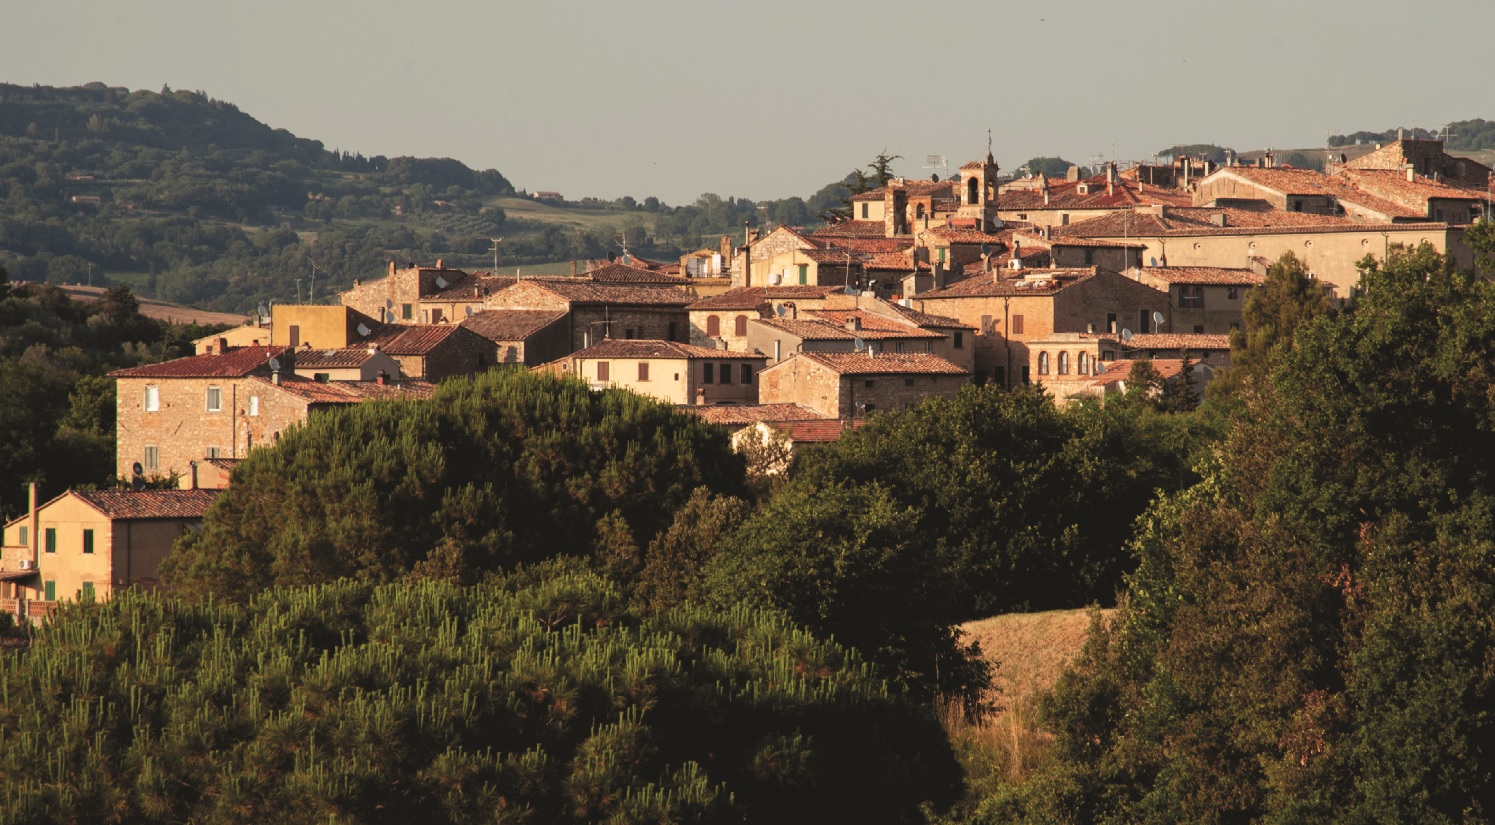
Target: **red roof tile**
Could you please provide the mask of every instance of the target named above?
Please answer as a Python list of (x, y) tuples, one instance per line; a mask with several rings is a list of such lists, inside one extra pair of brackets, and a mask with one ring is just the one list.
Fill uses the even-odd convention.
[(830, 224), (814, 231), (811, 236), (815, 238), (826, 237), (856, 237), (883, 238), (885, 234), (885, 223), (878, 221), (849, 220), (834, 224)]
[(1098, 270), (1092, 267), (1077, 269), (1024, 269), (1019, 271), (1023, 277), (1012, 278), (1004, 277), (1000, 281), (984, 273), (970, 277), (941, 289), (919, 294), (917, 300), (968, 297), (1020, 297), (1027, 296), (1040, 297), (1055, 294), (1061, 290), (1094, 276)]
[(286, 347), (259, 346), (236, 347), (223, 354), (208, 354), (191, 356), (161, 363), (119, 370), (109, 374), (115, 377), (150, 377), (173, 378), (219, 377), (242, 377), (256, 371), (269, 371), (268, 362), (271, 358), (284, 356)]
[(1193, 285), (1221, 285), (1256, 286), (1262, 283), (1264, 277), (1249, 269), (1191, 266), (1180, 267), (1144, 267), (1140, 272), (1171, 283)]
[(684, 285), (689, 283), (689, 279), (679, 276), (655, 271), (639, 266), (613, 262), (591, 269), (583, 275), (596, 283), (624, 284)]
[(118, 490), (72, 491), (72, 494), (113, 520), (168, 519), (200, 519), (221, 491), (197, 489), (193, 490)]
[(583, 280), (566, 278), (532, 281), (538, 286), (575, 304), (654, 305), (684, 307), (695, 299), (685, 292), (674, 288), (643, 285), (633, 286), (618, 284), (601, 284)]
[(550, 310), (487, 310), (473, 314), (462, 321), (461, 326), (491, 341), (513, 341), (522, 340), (558, 321), (567, 317), (569, 313)]
[(1230, 335), (1224, 334), (1177, 333), (1141, 333), (1133, 335), (1129, 341), (1123, 342), (1124, 346), (1131, 349), (1186, 349), (1191, 351), (1226, 350), (1230, 348)]
[(421, 381), (405, 379), (388, 382), (382, 385), (375, 381), (336, 381), (322, 382), (296, 377), (283, 377), (279, 385), (266, 378), (257, 379), (312, 404), (353, 404), (371, 400), (393, 400), (400, 399), (423, 400), (430, 398), (436, 385)]
[(807, 300), (822, 299), (829, 295), (845, 291), (843, 286), (804, 286), (791, 285), (787, 286), (752, 287), (742, 287), (717, 295), (701, 299), (690, 304), (687, 308), (691, 311), (704, 310), (755, 309), (768, 301), (785, 300)]
[(848, 420), (820, 418), (816, 420), (777, 422), (766, 422), (771, 426), (783, 433), (792, 443), (799, 444), (828, 443), (836, 440), (846, 431), (860, 428), (867, 423), (867, 419), (852, 419)]
[(425, 325), (384, 325), (364, 341), (367, 345), (376, 346), (382, 351), (393, 356), (418, 356), (427, 355), (457, 332), (461, 327), (447, 324), (429, 324)]
[(301, 349), (296, 352), (294, 359), (295, 369), (318, 369), (355, 368), (361, 366), (375, 356), (367, 347), (324, 350)]
[(931, 354), (884, 353), (873, 355), (864, 352), (846, 353), (800, 352), (779, 364), (787, 363), (794, 358), (804, 358), (820, 364), (841, 375), (883, 375), (924, 374), (967, 375), (967, 371), (945, 359)]
[[(1104, 372), (1092, 379), (1091, 384), (1102, 385), (1129, 379), (1133, 368), (1142, 360), (1123, 360), (1110, 362)], [(1182, 371), (1183, 363), (1182, 359), (1155, 359), (1150, 362), (1159, 375), (1166, 380), (1179, 375)]]
[(820, 413), (800, 405), (783, 403), (779, 404), (745, 405), (710, 405), (686, 406), (679, 408), (711, 423), (729, 426), (736, 426), (754, 423), (761, 421), (768, 422), (811, 420), (818, 420), (824, 417)]

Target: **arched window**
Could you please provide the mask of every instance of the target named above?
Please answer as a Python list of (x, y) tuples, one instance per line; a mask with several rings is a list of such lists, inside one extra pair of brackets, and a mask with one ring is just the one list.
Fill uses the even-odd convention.
[(1049, 374), (1049, 356), (1047, 352), (1040, 352), (1038, 359), (1038, 375), (1045, 375)]
[(736, 317), (734, 325), (734, 335), (741, 337), (746, 336), (747, 332), (747, 326), (748, 318), (744, 315), (740, 315)]
[(978, 194), (980, 185), (977, 177), (972, 176), (967, 179), (967, 203), (973, 205), (978, 203)]
[(1065, 352), (1059, 352), (1057, 361), (1058, 375), (1069, 375), (1069, 353)]
[(925, 215), (925, 208), (924, 204), (920, 203), (916, 205), (916, 219), (922, 220)]
[(1077, 373), (1080, 375), (1087, 375), (1089, 367), (1089, 355), (1085, 352), (1080, 352), (1077, 357)]
[(719, 337), (720, 333), (720, 320), (718, 316), (714, 315), (710, 315), (707, 319), (706, 330), (707, 337)]

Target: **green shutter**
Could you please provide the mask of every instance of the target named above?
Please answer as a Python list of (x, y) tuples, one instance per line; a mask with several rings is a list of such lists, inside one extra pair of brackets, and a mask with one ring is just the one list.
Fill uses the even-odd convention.
[(57, 548), (56, 539), (56, 528), (45, 528), (45, 552), (50, 553), (55, 553)]
[(55, 580), (48, 580), (44, 582), (44, 600), (49, 601), (56, 601), (56, 584)]
[(800, 264), (798, 267), (798, 277), (800, 285), (807, 285), (807, 276), (808, 264)]
[(93, 582), (89, 581), (82, 582), (82, 601), (93, 601), (95, 598), (95, 587)]
[(82, 552), (85, 554), (90, 554), (94, 553), (94, 530), (86, 528), (83, 532), (83, 548)]

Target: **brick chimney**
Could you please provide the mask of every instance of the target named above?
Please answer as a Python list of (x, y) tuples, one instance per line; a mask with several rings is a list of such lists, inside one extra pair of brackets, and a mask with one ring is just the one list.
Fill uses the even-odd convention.
[(39, 550), (40, 546), (38, 532), (38, 500), (37, 485), (34, 481), (28, 484), (28, 501), (29, 545), (31, 557), (31, 562), (33, 569), (39, 566)]
[(861, 320), (860, 316), (852, 315), (847, 318), (845, 325), (846, 329), (851, 332), (857, 332), (861, 331)]

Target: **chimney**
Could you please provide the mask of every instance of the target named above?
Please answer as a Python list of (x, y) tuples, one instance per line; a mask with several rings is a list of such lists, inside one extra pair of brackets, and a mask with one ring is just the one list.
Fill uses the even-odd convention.
[(382, 386), (386, 385), (388, 378), (388, 373), (384, 370), (381, 369), (376, 376), (376, 381), (378, 385)]
[(1095, 334), (1095, 323), (1087, 323), (1087, 334)]
[(1188, 157), (1183, 158), (1183, 188), (1186, 190), (1190, 188), (1190, 182), (1192, 163)]
[(1019, 270), (1022, 268), (1022, 250), (1020, 241), (1014, 240), (1014, 251), (1012, 256), (1013, 268)]
[(571, 259), (571, 276), (575, 278), (578, 274), (578, 267), (576, 259)]
[(846, 326), (847, 331), (858, 332), (861, 330), (861, 317), (854, 315), (847, 317)]
[(28, 484), (28, 506), (29, 540), (31, 555), (32, 568), (39, 566), (39, 550), (40, 546), (38, 532), (38, 500), (37, 485), (34, 481)]
[(199, 488), (198, 462), (196, 459), (189, 461), (189, 468), (190, 489), (195, 490)]
[(395, 261), (391, 260), (389, 263), (388, 271), (388, 275), (392, 278), (395, 274), (397, 270), (397, 266)]
[(752, 239), (749, 222), (745, 220), (744, 223), (745, 243), (744, 250), (744, 262), (743, 269), (744, 275), (743, 286), (746, 287), (752, 286), (751, 275), (751, 247)]
[(1228, 224), (1227, 214), (1223, 211), (1211, 216), (1212, 223), (1219, 227), (1226, 227)]
[(1080, 178), (1080, 168), (1077, 166), (1070, 166), (1066, 173), (1066, 180), (1070, 182), (1077, 182)]
[(724, 260), (730, 260), (731, 252), (730, 241), (727, 235), (720, 236), (719, 248), (719, 252)]
[(1415, 182), (1416, 175), (1414, 165), (1408, 164), (1405, 171), (1406, 175), (1406, 180), (1409, 182)]
[(436, 264), (436, 269), (441, 270), (439, 269), (444, 269), (444, 263), (443, 259), (437, 259)]
[(217, 350), (218, 354), (225, 354), (228, 350), (228, 339), (225, 337), (219, 337), (217, 340)]

